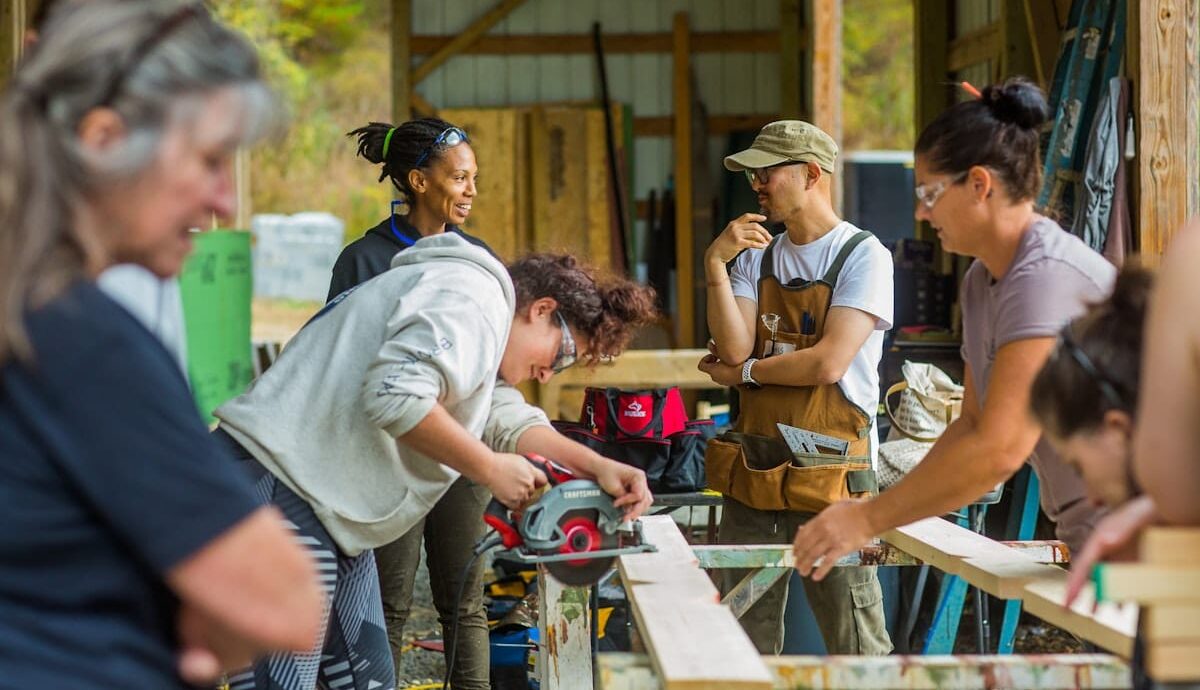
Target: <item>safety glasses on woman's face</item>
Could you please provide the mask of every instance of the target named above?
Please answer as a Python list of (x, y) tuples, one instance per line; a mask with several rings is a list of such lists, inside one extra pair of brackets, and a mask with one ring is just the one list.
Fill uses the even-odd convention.
[(795, 165), (805, 164), (807, 161), (788, 161), (774, 165), (761, 168), (744, 168), (744, 172), (749, 183), (752, 186), (756, 184), (761, 185), (765, 185), (769, 181), (770, 171), (777, 168)]
[(431, 145), (427, 147), (418, 159), (414, 166), (418, 168), (425, 162), (434, 151), (440, 148), (451, 148), (465, 142), (469, 142), (469, 139), (465, 131), (457, 127), (449, 127), (440, 133)]
[(575, 364), (577, 356), (576, 344), (571, 334), (566, 321), (559, 310), (555, 312), (559, 322), (562, 336), (558, 351), (552, 364), (551, 368), (556, 374)]
[(968, 172), (964, 171), (950, 179), (921, 185), (915, 187), (914, 192), (918, 201), (923, 204), (926, 210), (931, 210), (943, 194), (952, 186), (959, 183), (967, 177)]

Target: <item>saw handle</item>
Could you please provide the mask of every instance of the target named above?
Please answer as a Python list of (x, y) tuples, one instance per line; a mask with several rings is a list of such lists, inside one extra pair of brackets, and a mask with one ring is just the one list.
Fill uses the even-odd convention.
[(547, 479), (549, 486), (553, 487), (561, 483), (575, 479), (575, 475), (569, 470), (555, 463), (536, 453), (528, 453), (523, 455), (531, 465), (543, 472)]
[[(521, 545), (523, 541), (515, 522), (510, 516), (510, 510), (502, 503), (493, 497), (490, 501), (483, 516), (486, 524), (495, 530), (501, 538), (504, 548), (509, 549)], [(537, 454), (530, 453), (523, 455), (529, 463), (545, 475), (550, 486), (554, 486), (566, 481), (574, 479), (574, 475), (568, 470), (556, 464)]]

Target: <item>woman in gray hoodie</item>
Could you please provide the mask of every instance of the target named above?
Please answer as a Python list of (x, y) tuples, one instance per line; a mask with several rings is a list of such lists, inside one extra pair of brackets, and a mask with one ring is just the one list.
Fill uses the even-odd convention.
[(281, 687), (288, 690), (314, 688), (319, 674), (330, 687), (393, 687), (394, 676), (371, 549), (399, 538), (422, 517), (461, 474), (489, 488), (495, 497), (512, 508), (527, 502), (546, 478), (517, 453), (539, 453), (586, 477), (593, 477), (633, 519), (649, 507), (651, 496), (641, 471), (605, 458), (555, 432), (540, 409), (528, 405), (512, 386), (532, 378), (542, 382), (579, 359), (590, 362), (622, 352), (635, 328), (654, 318), (654, 291), (619, 278), (601, 282), (570, 256), (529, 255), (507, 269), (492, 255), (453, 233), (424, 238), (393, 259), (393, 269), (337, 296), (300, 331), (269, 370), (246, 393), (217, 409), (221, 435), (244, 460), (255, 478), (259, 499), (281, 506), (318, 563), (331, 603), (326, 629), (310, 654), (273, 657), (229, 681), (234, 689)]

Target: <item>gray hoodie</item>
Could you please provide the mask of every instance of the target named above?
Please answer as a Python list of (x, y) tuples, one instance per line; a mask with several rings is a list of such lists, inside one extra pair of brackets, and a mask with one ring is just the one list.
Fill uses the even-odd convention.
[(527, 405), (518, 391), (496, 380), (515, 310), (514, 289), (505, 267), (488, 253), (450, 232), (422, 239), (393, 259), (392, 269), (339, 296), (314, 317), (286, 347), (277, 361), (241, 396), (219, 407), (214, 413), (224, 429), (270, 471), (308, 503), (343, 552), (352, 556), (398, 539), (434, 506), (459, 473), (397, 442), (440, 403), (454, 419), (496, 451), (514, 452), (518, 437), (532, 426), (550, 424), (540, 409)]

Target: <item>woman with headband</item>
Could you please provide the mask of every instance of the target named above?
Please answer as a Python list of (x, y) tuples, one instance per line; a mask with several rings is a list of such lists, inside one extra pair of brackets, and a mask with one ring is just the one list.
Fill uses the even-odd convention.
[[(380, 180), (388, 179), (402, 199), (393, 203), (389, 216), (344, 249), (334, 265), (328, 300), (390, 269), (394, 257), (423, 237), (450, 231), (491, 252), (490, 248), (481, 240), (459, 229), (470, 213), (476, 193), (476, 160), (466, 131), (438, 118), (410, 120), (397, 127), (375, 122), (348, 133), (357, 138), (359, 156), (381, 167)], [(456, 598), (473, 546), (483, 532), (482, 514), (491, 495), (486, 488), (463, 477), (457, 480), (423, 520), (417, 522), (402, 538), (374, 549), (385, 619), (394, 664), (399, 672), (406, 623), (411, 611), (423, 540), (433, 600), (447, 641), (451, 636), (449, 629), (457, 609), (459, 623), (453, 683), (465, 690), (486, 690), (489, 686), (489, 645), (487, 621), (482, 599), (483, 561), (476, 559), (471, 565), (461, 601)], [(449, 644), (445, 652), (448, 659), (452, 650)]]
[(1035, 212), (1034, 204), (1042, 179), (1038, 132), (1050, 113), (1042, 91), (1026, 80), (1018, 78), (984, 88), (977, 98), (958, 103), (941, 114), (920, 135), (915, 149), (916, 219), (930, 222), (946, 251), (975, 258), (959, 289), (963, 318), (964, 398), (961, 417), (949, 426), (921, 462), (903, 480), (870, 501), (837, 503), (798, 530), (794, 543), (798, 571), (821, 579), (838, 559), (884, 531), (926, 517), (946, 514), (969, 504), (1030, 462), (1039, 476), (1042, 508), (1056, 524), (1057, 535), (1074, 550), (1081, 548), (1099, 516), (1099, 509), (1088, 501), (1082, 480), (1057, 454), (1028, 412), (1032, 380), (1053, 350), (1063, 325), (1111, 291), (1116, 271), (1112, 265), (1050, 219)]

